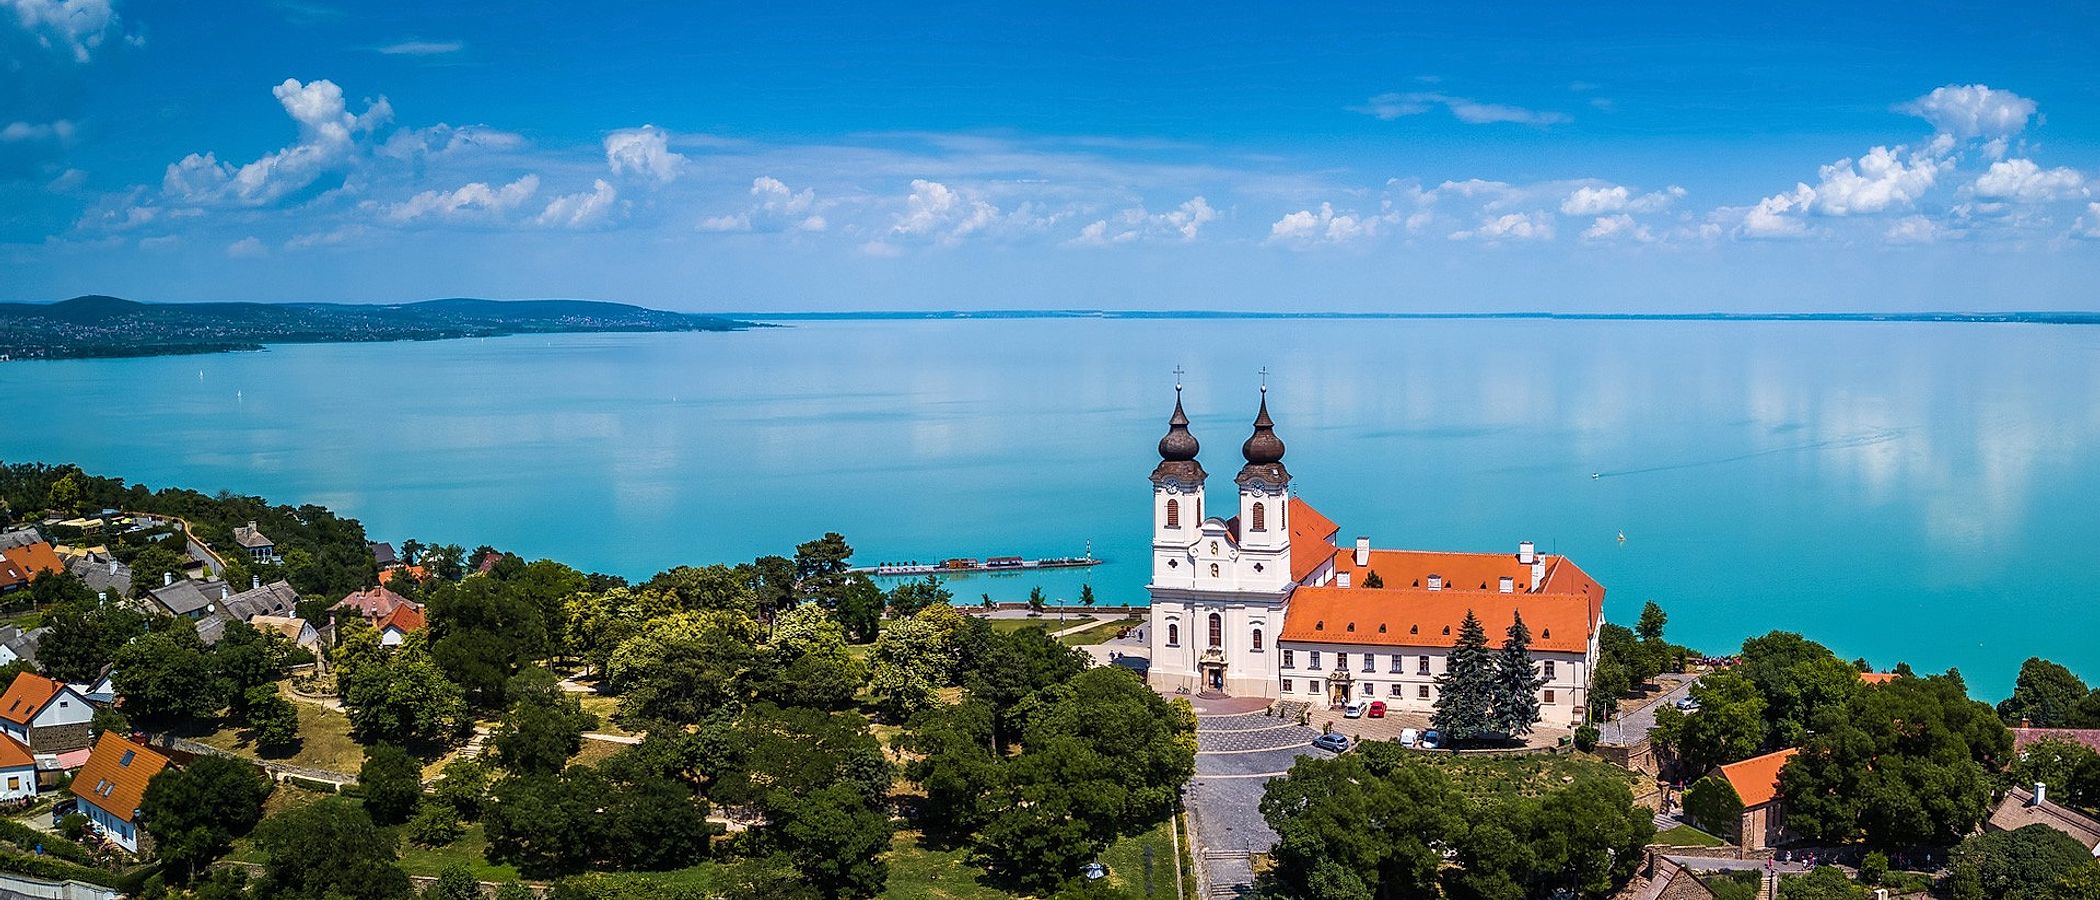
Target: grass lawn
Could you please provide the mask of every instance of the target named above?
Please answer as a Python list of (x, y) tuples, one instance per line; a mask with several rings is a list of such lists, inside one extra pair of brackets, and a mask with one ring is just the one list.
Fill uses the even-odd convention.
[(1015, 895), (982, 883), (983, 870), (968, 862), (966, 849), (939, 851), (924, 847), (917, 832), (899, 831), (894, 838), (888, 860), (890, 870), (888, 884), (882, 896), (887, 900), (1008, 900)]
[(488, 863), (484, 857), (487, 844), (482, 825), (477, 822), (466, 826), (461, 838), (449, 846), (438, 848), (421, 848), (403, 841), (400, 851), (400, 866), (410, 875), (437, 875), (446, 867), (456, 864), (463, 864), (472, 872), (477, 880), (498, 882), (520, 879), (519, 872), (510, 865)]
[(1651, 843), (1672, 846), (1720, 847), (1728, 845), (1725, 840), (1690, 826), (1681, 824), (1674, 827), (1659, 831)]
[(1114, 639), (1121, 630), (1143, 624), (1145, 620), (1140, 618), (1123, 618), (1098, 625), (1082, 632), (1058, 639), (1068, 646), (1082, 646), (1098, 644)]
[(1444, 769), (1458, 787), (1474, 799), (1490, 799), (1516, 796), (1535, 797), (1560, 788), (1576, 777), (1594, 777), (1623, 782), (1631, 788), (1637, 780), (1632, 773), (1592, 757), (1560, 754), (1537, 754), (1498, 756), (1431, 753), (1422, 755), (1423, 759)]
[(995, 618), (987, 620), (993, 632), (1004, 633), (1015, 632), (1030, 628), (1040, 628), (1052, 632), (1074, 627), (1094, 621), (1096, 617), (1067, 614), (1061, 622), (1056, 615), (1046, 615), (1035, 618)]
[(618, 711), (619, 701), (616, 697), (596, 694), (575, 694), (584, 710), (598, 717), (599, 725), (592, 730), (596, 732), (624, 736), (636, 736), (635, 732), (626, 731), (613, 722), (613, 716)]
[[(355, 775), (363, 764), (363, 747), (351, 739), (347, 716), (342, 712), (293, 698), (291, 704), (298, 714), (300, 747), (292, 756), (272, 760)], [(240, 729), (226, 728), (196, 738), (200, 743), (250, 757), (260, 756), (251, 743), (245, 739)]]
[[(1169, 820), (1143, 834), (1117, 841), (1101, 854), (1100, 861), (1109, 868), (1111, 884), (1142, 900), (1177, 900), (1181, 895), (1175, 884), (1176, 867), (1172, 831), (1175, 822)], [(1146, 849), (1151, 849), (1151, 891), (1146, 893)]]
[(595, 766), (630, 745), (598, 740), (584, 739), (578, 753), (569, 760), (569, 765)]

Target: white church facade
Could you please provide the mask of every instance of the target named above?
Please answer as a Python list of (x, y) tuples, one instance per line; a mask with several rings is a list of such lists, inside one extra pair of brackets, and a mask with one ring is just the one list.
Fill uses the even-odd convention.
[(1338, 526), (1290, 492), (1290, 474), (1264, 398), (1246, 444), (1230, 516), (1205, 515), (1206, 477), (1176, 386), (1176, 404), (1154, 473), (1149, 679), (1160, 689), (1301, 701), (1323, 705), (1380, 699), (1391, 709), (1429, 711), (1462, 619), (1471, 610), (1497, 648), (1514, 617), (1520, 614), (1532, 633), (1531, 652), (1546, 682), (1540, 687), (1541, 724), (1572, 727), (1585, 721), (1588, 683), (1597, 657), (1605, 589), (1565, 557), (1537, 553), (1528, 540), (1507, 554), (1377, 550), (1362, 536), (1346, 547), (1337, 545)]

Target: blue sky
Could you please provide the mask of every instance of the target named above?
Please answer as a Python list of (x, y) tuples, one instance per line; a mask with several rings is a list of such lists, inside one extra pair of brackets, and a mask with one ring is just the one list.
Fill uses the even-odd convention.
[(106, 0), (0, 0), (0, 299), (52, 299), (95, 291), (139, 298), (394, 301), (436, 296), (587, 297), (713, 310), (1048, 307), (1448, 310), (2092, 309), (2100, 277), (2100, 9), (2088, 4), (1788, 4), (1503, 5), (1484, 11), (1440, 7), (1067, 4), (1025, 10), (1002, 4), (356, 4), (316, 0), (180, 4)]

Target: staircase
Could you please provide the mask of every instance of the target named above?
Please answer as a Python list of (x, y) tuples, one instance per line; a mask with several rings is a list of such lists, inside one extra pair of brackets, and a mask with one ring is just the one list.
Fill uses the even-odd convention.
[[(1252, 854), (1246, 851), (1216, 850), (1204, 850), (1201, 855), (1203, 859), (1202, 871), (1208, 873), (1217, 872), (1220, 877), (1202, 886), (1201, 897), (1205, 900), (1238, 900), (1252, 896)], [(1220, 862), (1228, 863), (1223, 866), (1213, 866)], [(1245, 872), (1245, 881), (1240, 877)]]
[(1309, 703), (1301, 701), (1280, 701), (1274, 706), (1277, 718), (1289, 721), (1295, 721), (1308, 713), (1311, 707)]

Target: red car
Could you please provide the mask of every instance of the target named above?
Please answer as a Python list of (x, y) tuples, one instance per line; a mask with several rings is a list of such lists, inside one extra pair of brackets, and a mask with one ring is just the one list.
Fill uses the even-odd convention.
[(1381, 701), (1373, 701), (1369, 706), (1367, 713), (1368, 718), (1381, 718), (1385, 717), (1386, 711), (1386, 705)]

